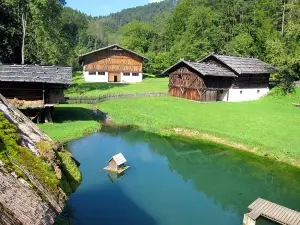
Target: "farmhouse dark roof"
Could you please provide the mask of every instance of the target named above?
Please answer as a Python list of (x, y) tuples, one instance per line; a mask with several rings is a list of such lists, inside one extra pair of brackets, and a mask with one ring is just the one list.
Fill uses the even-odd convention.
[(70, 67), (47, 66), (32, 65), (0, 65), (0, 81), (27, 82), (47, 83), (62, 84), (72, 84), (72, 68)]
[(276, 71), (276, 69), (272, 66), (256, 58), (239, 57), (235, 56), (230, 56), (214, 54), (212, 54), (200, 61), (203, 62), (207, 61), (207, 59), (214, 58), (216, 59), (227, 66), (238, 74), (261, 74), (270, 73)]
[(135, 55), (144, 59), (148, 59), (147, 58), (129, 49), (123, 47), (117, 44), (115, 44), (102, 48), (89, 52), (85, 54), (80, 55), (79, 58), (80, 63), (86, 55), (87, 56), (91, 54), (99, 52), (104, 50), (116, 48), (119, 48), (134, 54)]
[(194, 62), (182, 60), (180, 61), (163, 72), (163, 74), (167, 73), (173, 68), (182, 63), (192, 68), (204, 76), (211, 76), (230, 77), (237, 77), (237, 75), (233, 72), (225, 67), (223, 67), (213, 64), (201, 62)]

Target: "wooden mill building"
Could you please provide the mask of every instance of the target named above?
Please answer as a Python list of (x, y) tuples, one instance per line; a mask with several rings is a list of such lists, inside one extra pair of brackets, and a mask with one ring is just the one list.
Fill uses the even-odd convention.
[(255, 100), (265, 95), (269, 92), (269, 83), (270, 73), (275, 70), (273, 67), (263, 62), (258, 59), (252, 58), (239, 57), (211, 54), (199, 62), (194, 62), (183, 60), (180, 61), (163, 72), (165, 74), (169, 75), (169, 94), (173, 96), (185, 98), (197, 101), (229, 101), (233, 102)]
[(110, 46), (93, 51), (80, 56), (79, 61), (83, 66), (83, 74), (86, 82), (113, 82), (132, 83), (141, 82), (143, 78), (143, 63), (146, 58), (130, 50), (120, 46), (116, 44)]
[(11, 103), (18, 107), (25, 108), (39, 108), (47, 112), (47, 116), (51, 121), (50, 109), (54, 104), (65, 103), (64, 91), (72, 82), (72, 68), (70, 67), (47, 66), (31, 65), (4, 65), (0, 64), (0, 93)]

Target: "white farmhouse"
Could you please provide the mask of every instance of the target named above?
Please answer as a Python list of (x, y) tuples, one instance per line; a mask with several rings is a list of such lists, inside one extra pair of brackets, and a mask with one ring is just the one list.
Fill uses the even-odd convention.
[(143, 63), (146, 58), (130, 50), (120, 46), (116, 44), (110, 46), (93, 51), (80, 56), (79, 61), (83, 66), (83, 72), (84, 78), (86, 82), (96, 82), (129, 83), (133, 83), (142, 82), (143, 78)]

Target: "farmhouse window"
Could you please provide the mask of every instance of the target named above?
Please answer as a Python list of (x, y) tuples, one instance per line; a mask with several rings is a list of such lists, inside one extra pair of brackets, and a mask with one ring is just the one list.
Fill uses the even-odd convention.
[(96, 72), (89, 72), (89, 75), (96, 75)]
[(105, 75), (105, 72), (101, 71), (97, 73), (99, 74), (97, 75)]
[(240, 93), (242, 96), (243, 91), (241, 89)]
[(123, 73), (124, 76), (130, 76), (130, 73)]
[(132, 73), (132, 76), (139, 76), (139, 73)]
[(261, 93), (260, 92), (260, 90), (257, 90), (257, 94)]
[(221, 89), (220, 94), (223, 94), (224, 91), (222, 90)]

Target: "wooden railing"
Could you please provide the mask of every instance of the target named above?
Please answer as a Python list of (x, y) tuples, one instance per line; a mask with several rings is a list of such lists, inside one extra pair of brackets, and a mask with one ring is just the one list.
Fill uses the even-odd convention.
[(66, 103), (69, 104), (93, 104), (115, 99), (130, 98), (150, 97), (156, 97), (165, 96), (169, 94), (166, 92), (148, 92), (146, 93), (128, 93), (112, 94), (108, 94), (96, 97), (78, 96), (66, 97)]

